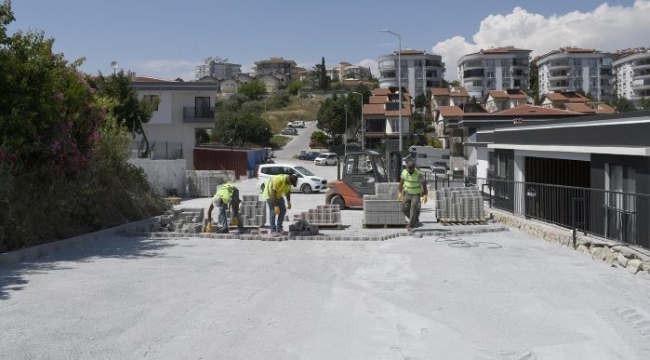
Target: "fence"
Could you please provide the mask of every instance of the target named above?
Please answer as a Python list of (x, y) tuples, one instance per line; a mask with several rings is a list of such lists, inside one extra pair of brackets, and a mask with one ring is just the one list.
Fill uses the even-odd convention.
[(518, 215), (574, 229), (597, 236), (643, 247), (650, 248), (650, 195), (644, 194), (616, 192), (597, 189), (512, 181), (499, 179), (466, 178), (464, 184), (477, 186), (482, 192), (489, 206)]
[[(172, 160), (183, 159), (183, 144), (179, 142), (155, 141), (149, 142), (149, 159), (166, 160)], [(140, 158), (144, 150), (144, 142), (141, 140), (134, 140), (131, 145), (131, 159)]]

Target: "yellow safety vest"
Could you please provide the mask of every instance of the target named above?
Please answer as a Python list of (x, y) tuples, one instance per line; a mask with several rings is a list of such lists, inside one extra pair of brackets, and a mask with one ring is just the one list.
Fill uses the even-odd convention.
[(265, 183), (264, 192), (263, 190), (262, 196), (264, 200), (269, 199), (271, 195), (272, 188), (276, 190), (276, 198), (279, 199), (291, 191), (292, 184), (290, 183), (287, 184), (287, 178), (290, 176), (285, 174), (283, 175), (276, 175), (273, 177), (268, 179)]
[(234, 185), (231, 183), (226, 183), (220, 186), (219, 186), (215, 194), (215, 197), (217, 197), (221, 199), (223, 203), (228, 204), (230, 201), (232, 197), (234, 190)]
[(405, 193), (413, 195), (418, 194), (422, 194), (422, 187), (420, 177), (421, 172), (417, 169), (414, 170), (413, 174), (410, 174), (407, 169), (404, 169), (401, 175), (404, 181), (403, 186)]

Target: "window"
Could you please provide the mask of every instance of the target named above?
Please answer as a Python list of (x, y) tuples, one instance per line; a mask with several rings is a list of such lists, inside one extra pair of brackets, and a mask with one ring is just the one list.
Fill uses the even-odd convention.
[(609, 192), (606, 201), (607, 218), (606, 221), (606, 233), (607, 237), (630, 243), (637, 243), (636, 226), (637, 217), (636, 210), (636, 197), (630, 193), (636, 193), (636, 173), (634, 167), (630, 166), (613, 164), (606, 164), (606, 188)]
[(160, 100), (158, 95), (144, 95), (142, 99), (144, 103), (145, 102), (150, 102), (148, 103), (152, 104), (152, 109), (155, 111), (157, 111)]
[(209, 115), (210, 109), (210, 98), (208, 97), (195, 97), (195, 117), (198, 118), (206, 118), (213, 117)]
[(504, 154), (498, 154), (497, 157), (497, 177), (502, 178), (507, 178), (508, 176), (507, 160), (507, 156)]

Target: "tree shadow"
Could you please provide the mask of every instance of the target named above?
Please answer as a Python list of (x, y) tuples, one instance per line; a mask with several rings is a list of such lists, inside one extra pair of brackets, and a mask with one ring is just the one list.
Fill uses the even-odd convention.
[(165, 257), (163, 250), (177, 245), (161, 239), (144, 237), (109, 236), (104, 238), (68, 246), (52, 253), (38, 258), (4, 266), (0, 266), (0, 300), (8, 300), (13, 292), (22, 290), (28, 286), (27, 274), (48, 273), (58, 270), (72, 269), (65, 263), (86, 263), (103, 258), (114, 258), (126, 260), (135, 260), (145, 258)]

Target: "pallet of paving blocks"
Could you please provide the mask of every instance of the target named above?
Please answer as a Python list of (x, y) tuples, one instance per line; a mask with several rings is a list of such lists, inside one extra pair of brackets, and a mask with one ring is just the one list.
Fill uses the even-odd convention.
[[(264, 226), (266, 221), (267, 202), (259, 200), (259, 195), (243, 195), (239, 208), (240, 215), (243, 222), (242, 226), (249, 228), (258, 228)], [(228, 223), (233, 225), (233, 215), (230, 209), (227, 213)]]
[(311, 225), (316, 225), (321, 228), (342, 228), (340, 207), (337, 205), (317, 205), (315, 209), (310, 209), (306, 212), (294, 215), (294, 221), (304, 220)]
[(482, 194), (476, 187), (456, 187), (454, 188), (443, 188), (436, 192), (436, 205), (437, 221), (444, 223), (472, 223), (485, 221), (485, 214)]
[(364, 226), (404, 226), (406, 223), (401, 207), (401, 202), (397, 200), (397, 196), (399, 183), (375, 183), (375, 195), (364, 195), (364, 201), (363, 212), (364, 210), (363, 222)]

